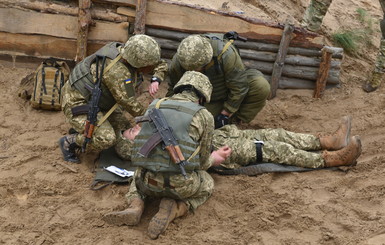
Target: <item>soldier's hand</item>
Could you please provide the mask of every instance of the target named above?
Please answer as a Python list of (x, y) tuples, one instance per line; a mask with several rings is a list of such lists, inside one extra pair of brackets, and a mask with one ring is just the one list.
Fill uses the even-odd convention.
[(227, 146), (223, 146), (217, 150), (212, 152), (211, 155), (214, 159), (213, 167), (214, 166), (218, 166), (222, 163), (231, 155), (232, 151), (232, 149), (231, 148)]
[(221, 128), (222, 127), (228, 124), (229, 124), (229, 117), (223, 114), (220, 114), (215, 117), (215, 129)]
[(149, 86), (148, 90), (150, 94), (152, 97), (155, 96), (156, 92), (157, 93), (159, 89), (159, 82), (155, 81), (156, 82), (152, 82)]

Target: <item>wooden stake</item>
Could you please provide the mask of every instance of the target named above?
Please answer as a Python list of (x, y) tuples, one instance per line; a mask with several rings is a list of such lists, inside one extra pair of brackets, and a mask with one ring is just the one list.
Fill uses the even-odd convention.
[(87, 55), (87, 48), (88, 34), (89, 26), (92, 22), (91, 11), (90, 12), (91, 5), (91, 1), (89, 0), (79, 0), (79, 9), (78, 28), (77, 49), (75, 60), (76, 63), (78, 63), (84, 59)]
[(284, 63), (287, 53), (290, 42), (292, 38), (292, 34), (294, 29), (294, 25), (290, 24), (286, 24), (282, 34), (280, 45), (275, 63), (274, 64), (272, 75), (270, 83), (271, 87), (271, 92), (269, 98), (270, 99), (274, 98), (276, 95), (276, 91), (278, 88), (279, 84), (279, 80), (281, 76)]
[(318, 74), (318, 77), (316, 83), (316, 87), (314, 91), (314, 98), (321, 98), (324, 92), (326, 85), (326, 83), (329, 73), (331, 62), (333, 51), (334, 50), (326, 46), (321, 50), (322, 52), (322, 58)]
[(135, 18), (134, 30), (134, 34), (144, 34), (145, 32), (145, 26), (146, 12), (147, 0), (137, 0)]

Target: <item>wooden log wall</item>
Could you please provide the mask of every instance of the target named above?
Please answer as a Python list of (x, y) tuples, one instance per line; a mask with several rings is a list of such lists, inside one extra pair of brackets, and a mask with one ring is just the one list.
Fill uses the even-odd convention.
[[(19, 56), (29, 56), (42, 58), (53, 57), (70, 61), (75, 59), (78, 46), (77, 42), (78, 38), (78, 16), (79, 10), (78, 6), (73, 6), (36, 0), (37, 1), (25, 0), (0, 0), (0, 50), (2, 54), (9, 54)], [(129, 36), (129, 21), (133, 20), (124, 15), (120, 15), (115, 12), (101, 8), (96, 8), (92, 5), (90, 10), (93, 21), (88, 29), (87, 46), (87, 54), (91, 54), (110, 41), (114, 41), (125, 42)]]
[[(162, 48), (162, 58), (169, 59), (174, 55), (181, 40), (192, 33), (196, 33), (237, 31), (240, 35), (248, 38), (247, 42), (236, 41), (235, 43), (246, 66), (260, 70), (269, 81), (271, 78), (274, 64), (276, 60), (284, 25), (277, 23), (267, 23), (260, 20), (245, 17), (237, 14), (218, 11), (162, 0), (139, 0), (139, 3), (147, 2), (145, 17), (145, 33), (155, 38)], [(0, 0), (0, 53), (8, 53), (36, 57), (53, 57), (71, 60), (75, 59), (77, 46), (78, 22), (79, 6), (36, 0)], [(317, 79), (322, 56), (323, 37), (295, 26), (281, 73), (278, 88), (314, 88)], [(136, 18), (136, 4), (138, 0), (92, 0), (92, 5), (90, 10), (93, 23), (89, 28), (87, 47), (87, 55), (91, 54), (108, 42), (113, 41), (125, 42), (132, 33)], [(342, 49), (330, 47), (333, 51), (328, 74), (326, 78), (326, 88), (338, 85), (340, 68), (343, 57)]]
[[(289, 47), (284, 62), (285, 64), (282, 69), (282, 74), (277, 88), (284, 89), (292, 88), (307, 89), (311, 89), (315, 88), (318, 75), (318, 72), (322, 57), (322, 51), (318, 48), (313, 48)], [(239, 50), (244, 64), (249, 68), (255, 68), (262, 72), (269, 81), (270, 81), (279, 48), (278, 44), (263, 43), (253, 40), (248, 40), (247, 42), (237, 41), (235, 43)], [(151, 36), (160, 44), (162, 52), (162, 57), (169, 60), (175, 54), (180, 41), (191, 34), (182, 32), (146, 27), (146, 34)], [(333, 58), (327, 80), (327, 84), (326, 88), (334, 87), (339, 85), (340, 66), (343, 58), (343, 50), (340, 48), (329, 48), (333, 50)]]

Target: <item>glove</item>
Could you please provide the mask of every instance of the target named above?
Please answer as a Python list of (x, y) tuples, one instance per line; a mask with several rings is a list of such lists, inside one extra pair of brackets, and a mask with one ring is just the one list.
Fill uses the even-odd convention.
[(222, 127), (228, 124), (229, 124), (229, 117), (223, 114), (220, 114), (216, 116), (215, 121), (215, 129)]

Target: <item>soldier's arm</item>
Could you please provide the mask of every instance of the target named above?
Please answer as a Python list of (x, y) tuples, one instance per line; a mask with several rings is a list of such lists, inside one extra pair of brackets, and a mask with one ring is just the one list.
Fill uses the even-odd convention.
[(180, 64), (175, 55), (174, 56), (171, 62), (168, 73), (169, 80), (168, 83), (168, 90), (166, 96), (167, 97), (169, 97), (173, 95), (174, 94), (173, 89), (176, 83), (179, 81), (183, 74), (183, 69), (180, 65)]
[(239, 108), (248, 91), (249, 87), (249, 83), (244, 75), (241, 80), (240, 72), (244, 71), (245, 68), (242, 62), (241, 58), (236, 51), (232, 48), (230, 49), (224, 54), (222, 59), (225, 76), (225, 84), (229, 91), (227, 100), (224, 104), (224, 109), (228, 112), (232, 113), (236, 112)]
[(125, 86), (126, 81), (132, 78), (132, 76), (128, 69), (124, 65), (120, 63), (116, 63), (108, 72), (104, 74), (104, 83), (107, 87), (118, 104), (122, 106), (125, 111), (129, 112), (133, 116), (139, 116), (144, 114), (145, 110), (143, 106), (134, 96), (130, 97), (127, 92)]
[(156, 77), (162, 81), (164, 81), (166, 77), (168, 69), (168, 66), (166, 61), (162, 59), (160, 63), (155, 67), (154, 71), (153, 76)]
[(202, 170), (206, 170), (214, 164), (215, 159), (211, 155), (211, 150), (212, 140), (214, 128), (214, 120), (211, 114), (206, 109), (202, 109), (195, 114), (192, 120), (190, 128), (189, 133), (193, 140), (199, 142), (201, 148), (199, 153), (200, 155), (200, 165)]

